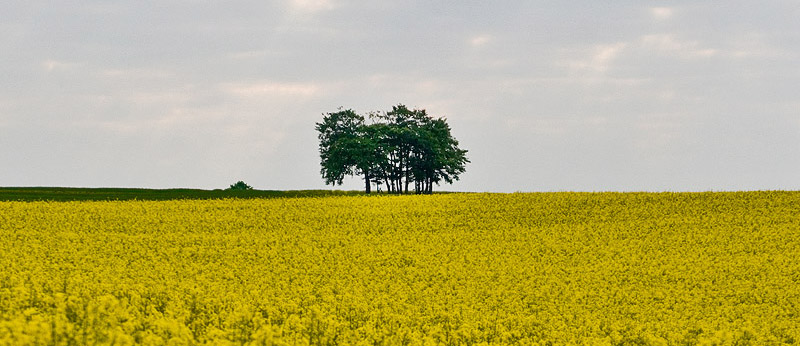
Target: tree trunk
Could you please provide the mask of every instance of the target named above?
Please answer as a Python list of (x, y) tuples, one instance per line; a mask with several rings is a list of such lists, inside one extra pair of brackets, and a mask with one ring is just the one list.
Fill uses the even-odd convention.
[(371, 184), (370, 180), (369, 175), (366, 171), (364, 174), (365, 174), (364, 181), (365, 179), (365, 192), (366, 194), (370, 194), (371, 192)]

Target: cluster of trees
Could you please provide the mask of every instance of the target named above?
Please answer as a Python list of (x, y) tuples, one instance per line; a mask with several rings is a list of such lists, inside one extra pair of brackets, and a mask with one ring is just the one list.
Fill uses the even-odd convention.
[(365, 185), (365, 192), (370, 194), (373, 183), (379, 191), (383, 185), (388, 193), (409, 193), (409, 188), (413, 183), (413, 191), (418, 194), (432, 193), (434, 184), (439, 185), (442, 181), (449, 183), (459, 179), (459, 175), (465, 172), (465, 166), (469, 161), (466, 157), (467, 150), (460, 149), (445, 119), (430, 117), (424, 109), (410, 109), (402, 105), (394, 106), (390, 112), (372, 112), (365, 117), (350, 109), (339, 108), (337, 112), (324, 114), (322, 122), (315, 124), (320, 142), (321, 174), (327, 184), (342, 184), (344, 177), (357, 175), (363, 177)]

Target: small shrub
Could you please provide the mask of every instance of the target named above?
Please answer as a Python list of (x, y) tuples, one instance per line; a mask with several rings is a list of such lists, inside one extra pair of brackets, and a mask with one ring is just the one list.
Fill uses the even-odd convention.
[(238, 181), (237, 183), (230, 185), (229, 189), (227, 190), (252, 190), (253, 188), (242, 181)]

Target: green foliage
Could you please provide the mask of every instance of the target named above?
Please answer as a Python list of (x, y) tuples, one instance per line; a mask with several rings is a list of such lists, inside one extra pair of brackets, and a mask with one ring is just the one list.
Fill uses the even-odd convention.
[(239, 181), (236, 183), (231, 185), (228, 189), (229, 190), (241, 191), (248, 190), (252, 190), (253, 188), (244, 182), (243, 181)]
[(319, 133), (320, 147), (320, 154), (322, 162), (321, 174), (326, 184), (341, 185), (345, 176), (354, 174), (354, 170), (360, 160), (364, 156), (361, 138), (361, 132), (364, 125), (364, 117), (357, 114), (352, 110), (344, 110), (340, 108), (338, 112), (329, 113), (324, 117), (322, 122), (316, 124), (316, 129)]
[(432, 193), (433, 185), (441, 182), (454, 183), (465, 170), (465, 166), (469, 161), (466, 157), (467, 150), (460, 149), (445, 119), (432, 117), (423, 109), (410, 109), (402, 105), (393, 106), (391, 111), (385, 113), (375, 112), (369, 114), (368, 119), (372, 123), (366, 124), (367, 117), (359, 115), (350, 109), (325, 114), (322, 122), (316, 124), (320, 141), (321, 173), (326, 184), (342, 184), (343, 178), (349, 175), (359, 175), (364, 177), (366, 193), (370, 193), (371, 185), (384, 186), (388, 192), (397, 193), (408, 192), (412, 182), (416, 193)]

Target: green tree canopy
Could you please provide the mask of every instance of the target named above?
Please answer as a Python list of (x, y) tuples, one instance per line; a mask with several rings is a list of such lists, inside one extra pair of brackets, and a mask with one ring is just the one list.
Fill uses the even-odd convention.
[(460, 149), (445, 119), (432, 117), (423, 109), (410, 109), (401, 104), (384, 113), (374, 112), (365, 117), (349, 109), (324, 114), (322, 122), (316, 124), (320, 142), (321, 174), (327, 184), (342, 184), (345, 176), (359, 175), (364, 178), (366, 192), (370, 194), (372, 183), (379, 187), (384, 186), (389, 193), (407, 193), (413, 183), (415, 193), (432, 193), (434, 184), (439, 185), (442, 181), (453, 184), (465, 170), (465, 165), (470, 162), (466, 157), (467, 150)]
[(227, 189), (230, 190), (250, 190), (254, 189), (243, 181), (239, 181), (234, 184), (230, 185), (231, 186)]

